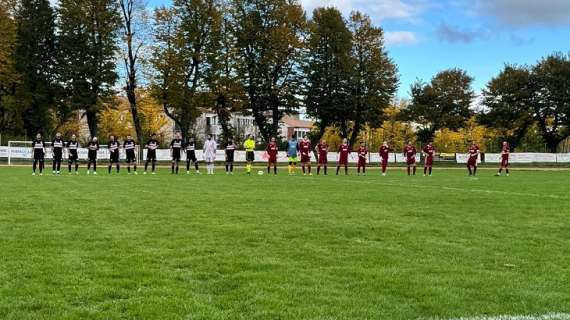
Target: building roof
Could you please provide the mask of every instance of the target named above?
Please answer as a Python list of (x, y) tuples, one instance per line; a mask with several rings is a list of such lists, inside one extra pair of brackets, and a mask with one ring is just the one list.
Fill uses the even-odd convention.
[(313, 127), (314, 123), (311, 121), (302, 120), (287, 116), (284, 116), (281, 120), (287, 127), (300, 128), (305, 128), (310, 129)]

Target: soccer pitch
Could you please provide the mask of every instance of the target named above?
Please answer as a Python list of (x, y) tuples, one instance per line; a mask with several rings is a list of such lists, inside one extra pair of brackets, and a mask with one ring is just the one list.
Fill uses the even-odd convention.
[(386, 178), (374, 171), (365, 176), (299, 176), (288, 176), (282, 167), (279, 176), (247, 176), (240, 170), (228, 177), (218, 168), (216, 176), (171, 175), (165, 167), (156, 175), (109, 175), (102, 169), (97, 176), (55, 176), (32, 177), (30, 168), (0, 168), (0, 319), (457, 319), (570, 319), (570, 172), (513, 171), (510, 177), (493, 177), (494, 171), (481, 170), (477, 179), (467, 178), (465, 170), (434, 170), (433, 177), (407, 177), (401, 169), (393, 169)]

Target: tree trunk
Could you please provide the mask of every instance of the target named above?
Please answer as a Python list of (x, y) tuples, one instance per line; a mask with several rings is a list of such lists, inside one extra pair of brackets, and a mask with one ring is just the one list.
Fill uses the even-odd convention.
[(531, 121), (525, 121), (522, 126), (515, 130), (515, 132), (511, 139), (506, 139), (509, 143), (511, 150), (514, 150), (520, 143), (526, 134), (529, 126), (531, 125)]
[(353, 146), (357, 139), (361, 129), (361, 126), (360, 121), (355, 121), (353, 127), (349, 141), (349, 145), (352, 146)]
[(87, 121), (91, 138), (96, 137), (98, 132), (97, 113), (93, 111), (89, 111), (89, 109), (86, 113)]
[(344, 121), (344, 120), (340, 122), (341, 136), (342, 139), (348, 138), (348, 130), (347, 126), (346, 121)]

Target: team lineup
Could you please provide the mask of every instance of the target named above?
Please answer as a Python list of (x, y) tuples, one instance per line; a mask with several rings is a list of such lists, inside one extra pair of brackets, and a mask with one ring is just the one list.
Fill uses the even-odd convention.
[[(331, 151), (327, 143), (323, 138), (313, 149), (309, 137), (305, 136), (299, 141), (293, 137), (287, 140), (286, 151), (289, 175), (295, 175), (299, 163), (303, 174), (313, 176), (311, 162), (313, 150), (316, 155), (317, 175), (328, 173), (328, 155)], [(57, 133), (51, 144), (53, 174), (60, 174), (65, 150), (67, 153), (69, 174), (79, 174), (79, 162), (78, 151), (80, 145), (75, 134), (66, 143), (62, 138), (61, 134)], [(183, 153), (186, 153), (186, 173), (190, 174), (191, 165), (196, 174), (200, 174), (199, 163), (196, 154), (196, 142), (192, 137), (186, 142), (182, 140), (180, 132), (176, 132), (170, 144), (171, 174), (178, 174)], [(121, 148), (125, 151), (128, 174), (137, 174), (136, 149), (137, 144), (130, 134), (121, 145), (115, 136), (111, 135), (107, 144), (109, 155), (107, 170), (110, 175), (114, 166), (118, 174), (120, 170), (120, 161), (119, 152)], [(355, 152), (344, 138), (337, 151), (336, 176), (344, 169), (344, 175), (348, 175), (349, 157), (354, 152), (357, 157), (357, 174), (365, 175), (368, 164), (367, 157), (370, 152), (363, 141)], [(39, 170), (39, 175), (43, 175), (46, 155), (46, 143), (39, 132), (32, 144), (33, 163), (32, 168), (32, 176)], [(144, 175), (150, 170), (150, 174), (156, 174), (157, 151), (159, 144), (155, 133), (143, 146), (147, 151), (144, 167)], [(214, 174), (214, 167), (218, 145), (211, 135), (207, 135), (203, 148), (203, 159), (206, 164), (207, 174)], [(265, 148), (263, 159), (267, 161), (267, 174), (277, 174), (277, 166), (279, 149), (276, 138), (272, 138)], [(101, 147), (96, 136), (87, 143), (87, 174), (97, 174), (97, 152)], [(409, 141), (402, 150), (406, 164), (408, 176), (416, 175), (417, 157), (417, 148)], [(224, 145), (226, 174), (234, 174), (234, 152), (239, 149), (233, 138), (229, 138)], [(424, 176), (431, 176), (436, 149), (431, 141), (422, 148)], [(248, 135), (243, 145), (246, 155), (245, 172), (250, 175), (254, 160), (256, 143), (252, 135)], [(468, 149), (467, 169), (470, 176), (476, 176), (480, 149), (473, 141)], [(389, 160), (389, 154), (394, 151), (385, 140), (379, 148), (381, 175), (386, 176)], [(509, 175), (509, 161), (510, 149), (506, 140), (502, 146), (500, 169), (495, 175), (500, 176), (504, 169), (507, 176)]]

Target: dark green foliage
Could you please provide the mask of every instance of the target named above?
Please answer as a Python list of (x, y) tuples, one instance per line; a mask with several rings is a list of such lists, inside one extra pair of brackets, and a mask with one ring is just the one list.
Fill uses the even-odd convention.
[(297, 0), (261, 0), (253, 2), (249, 0), (232, 0), (233, 8), (232, 12), (234, 27), (237, 37), (236, 45), (241, 63), (238, 66), (238, 73), (243, 83), (247, 96), (247, 106), (252, 114), (264, 140), (269, 141), (270, 137), (278, 136), (279, 122), (283, 115), (295, 112), (299, 106), (298, 96), (301, 92), (301, 67), (302, 51), (304, 47), (303, 36), (306, 30), (306, 19), (302, 8)]
[(559, 143), (570, 136), (570, 54), (564, 54), (559, 53), (548, 56), (540, 61), (533, 67), (532, 72), (531, 84), (533, 88), (533, 113), (547, 145), (551, 152), (556, 152)]
[(103, 106), (114, 94), (113, 87), (118, 77), (116, 71), (116, 61), (118, 50), (118, 39), (119, 13), (116, 0), (61, 0), (59, 6), (59, 43), (58, 68), (65, 91), (65, 103), (73, 110), (81, 109), (85, 111), (91, 137), (97, 135), (97, 127), (98, 115)]
[(462, 128), (473, 113), (470, 109), (471, 104), (474, 98), (474, 93), (471, 86), (473, 80), (465, 71), (458, 69), (451, 69), (440, 72), (433, 78), (429, 84), (423, 82), (419, 80), (411, 86), (411, 102), (407, 108), (402, 113), (404, 119), (417, 123), (423, 127), (429, 134), (424, 134), (421, 138), (420, 142), (427, 143), (439, 129), (448, 128), (452, 130), (456, 130)]
[(17, 30), (17, 38), (15, 56), (15, 67), (21, 80), (16, 92), (20, 115), (26, 131), (29, 136), (33, 136), (38, 132), (49, 134), (52, 128), (53, 109), (56, 102), (55, 97), (58, 91), (56, 84), (56, 62), (55, 57), (56, 43), (54, 13), (48, 0), (22, 0), (18, 8), (16, 16)]
[(531, 77), (531, 73), (527, 68), (507, 65), (499, 75), (490, 81), (483, 93), (483, 103), (486, 108), (483, 113), (479, 115), (479, 122), (484, 125), (497, 129), (501, 134), (501, 139), (508, 141), (511, 148), (514, 149), (518, 146), (525, 135), (534, 122), (532, 114), (533, 92), (530, 81)]
[(313, 18), (310, 24), (310, 28), (305, 69), (306, 81), (305, 104), (308, 115), (316, 119), (319, 133), (315, 140), (319, 140), (328, 126), (337, 124), (341, 118), (350, 118), (349, 107), (351, 103), (350, 96), (350, 77), (354, 62), (351, 56), (352, 42), (352, 36), (340, 12), (335, 8), (330, 8), (318, 8), (313, 13)]

